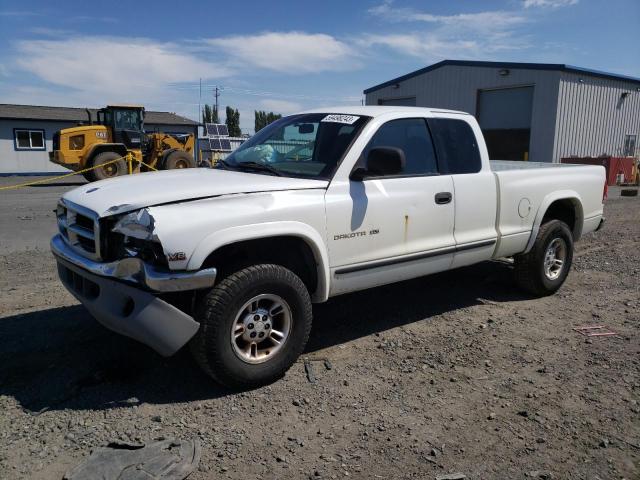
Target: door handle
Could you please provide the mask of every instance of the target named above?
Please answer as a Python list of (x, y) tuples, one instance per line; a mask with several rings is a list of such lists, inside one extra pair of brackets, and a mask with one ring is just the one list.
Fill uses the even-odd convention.
[(440, 192), (436, 194), (435, 195), (435, 203), (439, 205), (447, 204), (451, 202), (452, 200), (452, 193), (450, 192)]

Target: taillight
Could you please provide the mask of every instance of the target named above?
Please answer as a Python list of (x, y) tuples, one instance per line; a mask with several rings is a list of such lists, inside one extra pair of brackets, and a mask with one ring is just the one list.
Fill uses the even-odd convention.
[(608, 194), (608, 182), (605, 180), (604, 184), (602, 201), (604, 202), (607, 198)]

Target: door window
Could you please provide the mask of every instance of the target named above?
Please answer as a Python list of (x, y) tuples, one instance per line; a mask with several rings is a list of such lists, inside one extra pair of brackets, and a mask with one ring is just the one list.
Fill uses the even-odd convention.
[(424, 119), (399, 119), (384, 123), (374, 135), (363, 152), (363, 159), (367, 156), (370, 150), (375, 147), (393, 147), (401, 149), (405, 156), (405, 167), (401, 175), (419, 175), (438, 174), (438, 169), (433, 144)]

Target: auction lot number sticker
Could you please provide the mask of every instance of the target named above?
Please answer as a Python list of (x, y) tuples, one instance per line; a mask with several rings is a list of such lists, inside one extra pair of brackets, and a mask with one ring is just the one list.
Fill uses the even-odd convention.
[(357, 121), (360, 117), (355, 115), (335, 114), (329, 114), (320, 121), (325, 122), (329, 122), (347, 124), (351, 125)]

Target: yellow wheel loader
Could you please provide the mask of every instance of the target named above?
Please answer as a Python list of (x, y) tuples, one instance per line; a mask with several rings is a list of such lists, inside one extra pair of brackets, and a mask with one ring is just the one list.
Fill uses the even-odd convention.
[(72, 170), (77, 171), (92, 167), (99, 167), (82, 174), (90, 181), (100, 180), (126, 174), (130, 171), (128, 163), (124, 158), (129, 152), (133, 158), (132, 173), (151, 170), (148, 166), (158, 169), (192, 168), (196, 166), (193, 154), (195, 145), (194, 134), (176, 135), (155, 132), (148, 134), (144, 132), (144, 107), (133, 105), (111, 105), (98, 111), (97, 125), (93, 123), (90, 112), (87, 108), (89, 125), (74, 127), (61, 130), (55, 133), (53, 139), (53, 151), (48, 153), (50, 161)]

